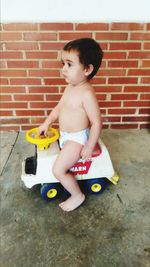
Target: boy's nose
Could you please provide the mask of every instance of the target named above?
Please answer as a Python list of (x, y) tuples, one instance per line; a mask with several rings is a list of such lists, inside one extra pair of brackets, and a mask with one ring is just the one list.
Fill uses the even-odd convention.
[(66, 73), (67, 69), (68, 68), (64, 65), (62, 69), (63, 74)]

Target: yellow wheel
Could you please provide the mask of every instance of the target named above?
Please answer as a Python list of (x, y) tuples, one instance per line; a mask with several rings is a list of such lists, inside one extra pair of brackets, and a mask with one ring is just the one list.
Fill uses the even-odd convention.
[(87, 189), (90, 194), (100, 194), (105, 190), (107, 183), (107, 179), (105, 178), (99, 178), (95, 179), (89, 179), (87, 182)]
[(32, 129), (28, 131), (27, 131), (26, 135), (26, 139), (27, 141), (36, 145), (37, 145), (40, 150), (43, 150), (48, 148), (49, 144), (54, 142), (59, 138), (59, 134), (57, 130), (53, 128), (49, 128), (48, 130), (48, 134), (47, 136), (43, 138), (43, 137), (38, 135), (38, 128), (34, 128)]
[(61, 187), (59, 183), (54, 183), (50, 184), (44, 184), (41, 186), (41, 190), (40, 190), (42, 198), (47, 201), (51, 201), (57, 198), (61, 192)]
[(52, 199), (56, 197), (57, 193), (57, 191), (54, 187), (53, 189), (48, 190), (47, 195), (47, 197), (51, 199), (52, 197)]
[(96, 183), (92, 185), (91, 188), (92, 192), (96, 193), (100, 192), (101, 188), (102, 188), (100, 184)]

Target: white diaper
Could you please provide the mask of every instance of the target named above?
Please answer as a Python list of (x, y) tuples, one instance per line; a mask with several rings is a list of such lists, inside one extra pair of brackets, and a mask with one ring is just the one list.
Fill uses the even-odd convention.
[(59, 142), (61, 148), (63, 148), (63, 147), (68, 140), (73, 141), (74, 141), (83, 145), (85, 145), (89, 137), (89, 129), (87, 128), (83, 130), (78, 132), (73, 132), (69, 133), (71, 132), (67, 133), (69, 132), (60, 131), (60, 135)]

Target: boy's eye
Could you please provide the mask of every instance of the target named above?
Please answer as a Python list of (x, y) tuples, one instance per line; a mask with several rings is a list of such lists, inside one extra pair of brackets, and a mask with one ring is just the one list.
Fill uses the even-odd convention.
[(71, 68), (72, 64), (71, 62), (67, 62), (61, 61), (61, 62), (64, 67), (65, 63), (69, 68), (70, 66)]

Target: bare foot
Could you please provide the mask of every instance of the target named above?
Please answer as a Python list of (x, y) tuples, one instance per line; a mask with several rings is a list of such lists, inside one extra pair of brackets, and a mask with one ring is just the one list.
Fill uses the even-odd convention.
[(85, 195), (81, 193), (82, 194), (77, 194), (79, 195), (69, 197), (67, 200), (59, 204), (59, 205), (63, 210), (68, 212), (73, 210), (80, 206), (84, 201), (85, 199)]

